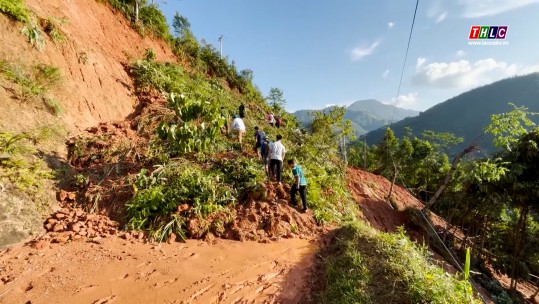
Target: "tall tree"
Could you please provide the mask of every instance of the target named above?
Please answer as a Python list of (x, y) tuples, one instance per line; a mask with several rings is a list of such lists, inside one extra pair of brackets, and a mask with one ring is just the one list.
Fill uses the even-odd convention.
[(273, 86), (270, 90), (269, 94), (266, 98), (269, 102), (270, 106), (277, 112), (281, 110), (283, 110), (285, 103), (286, 105), (286, 100), (284, 99), (284, 95), (282, 90), (278, 88), (274, 87)]
[(191, 32), (190, 31), (190, 25), (191, 25), (187, 18), (181, 15), (177, 12), (176, 12), (173, 18), (173, 23), (172, 23), (174, 30), (175, 34), (179, 37), (185, 37), (187, 33)]

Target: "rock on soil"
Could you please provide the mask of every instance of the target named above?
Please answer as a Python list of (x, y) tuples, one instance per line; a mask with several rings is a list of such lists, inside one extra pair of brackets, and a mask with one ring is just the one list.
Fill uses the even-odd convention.
[(32, 246), (38, 249), (44, 247), (44, 242), (49, 241), (53, 243), (64, 243), (68, 241), (84, 240), (89, 238), (96, 239), (104, 238), (118, 234), (119, 223), (108, 218), (107, 216), (87, 213), (81, 209), (66, 205), (65, 207), (54, 213), (47, 218), (44, 223), (44, 228), (48, 233), (33, 242)]

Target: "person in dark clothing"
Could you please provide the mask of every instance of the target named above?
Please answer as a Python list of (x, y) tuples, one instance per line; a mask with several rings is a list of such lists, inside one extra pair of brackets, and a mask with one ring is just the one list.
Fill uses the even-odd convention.
[(264, 168), (265, 172), (268, 177), (270, 176), (269, 167), (269, 161), (270, 145), (273, 143), (266, 137), (265, 137), (262, 142), (261, 147), (261, 159), (264, 166)]
[(242, 120), (245, 116), (245, 107), (243, 103), (239, 106), (239, 115), (241, 119), (242, 117)]
[(260, 157), (261, 155), (260, 151), (259, 153), (259, 148), (261, 148), (263, 140), (264, 140), (266, 136), (263, 130), (257, 126), (255, 128), (255, 135), (254, 133), (255, 141), (255, 151), (256, 151), (258, 156)]
[(303, 212), (307, 211), (307, 204), (306, 195), (307, 181), (301, 168), (298, 164), (297, 165), (293, 159), (289, 159), (288, 164), (292, 169), (292, 173), (294, 177), (294, 183), (291, 185), (290, 194), (292, 204), (296, 207), (298, 206), (296, 199), (296, 193), (299, 191), (303, 206)]

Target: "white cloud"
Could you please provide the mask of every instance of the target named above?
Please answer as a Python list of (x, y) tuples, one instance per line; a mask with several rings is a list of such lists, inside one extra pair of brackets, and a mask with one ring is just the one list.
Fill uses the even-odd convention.
[(353, 61), (357, 61), (363, 58), (372, 54), (380, 43), (379, 41), (376, 41), (367, 47), (357, 47), (351, 51), (351, 60)]
[(395, 23), (393, 22), (388, 22), (388, 24), (387, 24), (389, 29), (392, 29), (394, 27)]
[(331, 107), (337, 105), (333, 103), (329, 103), (331, 104), (325, 104), (324, 107), (325, 108)]
[(437, 23), (441, 22), (446, 19), (448, 13), (444, 11), (444, 12), (441, 13), (437, 15), (436, 19), (435, 17), (435, 22)]
[(430, 5), (427, 9), (427, 15), (430, 19), (434, 19), (436, 23), (443, 22), (441, 21), (445, 20), (448, 15), (448, 12), (443, 8), (442, 3), (440, 0), (432, 0), (434, 1), (430, 1)]
[(462, 57), (466, 55), (466, 52), (462, 50), (458, 50), (456, 53), (457, 58), (458, 57)]
[(413, 83), (417, 85), (425, 85), (443, 88), (450, 88), (467, 89), (490, 83), (505, 78), (513, 76), (526, 74), (539, 71), (539, 65), (523, 66), (525, 65), (510, 64), (490, 58), (483, 59), (473, 62), (466, 60), (462, 60), (451, 62), (439, 62), (427, 63), (426, 59), (421, 57), (417, 59), (416, 68), (416, 72), (413, 78)]
[(395, 104), (395, 98), (392, 98), (392, 103), (394, 103), (397, 107), (408, 108), (413, 106), (416, 104), (417, 100), (418, 93), (416, 92), (412, 92), (407, 95), (399, 95)]
[(390, 72), (390, 71), (391, 70), (387, 69), (383, 72), (382, 76), (383, 78), (387, 78)]
[(505, 0), (459, 0), (458, 3), (463, 9), (462, 16), (466, 18), (473, 18), (480, 17), (497, 15), (515, 9), (529, 5), (535, 3), (539, 3), (539, 0), (513, 0), (509, 1)]

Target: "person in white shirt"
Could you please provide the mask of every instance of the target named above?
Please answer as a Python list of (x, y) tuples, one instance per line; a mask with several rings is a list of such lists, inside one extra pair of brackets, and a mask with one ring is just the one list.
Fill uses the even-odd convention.
[(281, 184), (282, 176), (283, 161), (285, 157), (286, 149), (282, 143), (281, 144), (282, 135), (278, 134), (276, 137), (277, 140), (271, 144), (269, 148), (270, 164), (270, 180), (271, 176), (275, 175), (279, 184)]
[(270, 126), (274, 127), (276, 122), (274, 117), (273, 113), (269, 113), (267, 118), (270, 125)]
[(246, 128), (244, 123), (243, 120), (236, 115), (233, 115), (233, 120), (231, 124), (230, 128), (233, 134), (236, 134), (237, 132), (238, 139), (239, 144), (240, 142), (240, 146), (242, 146), (242, 141), (243, 135), (246, 131)]

